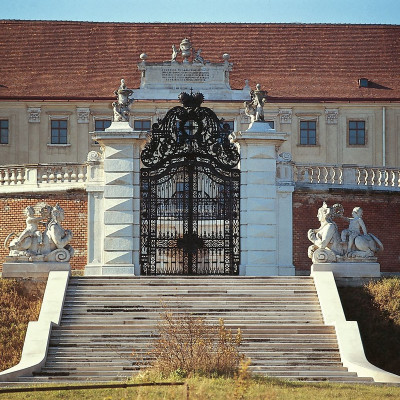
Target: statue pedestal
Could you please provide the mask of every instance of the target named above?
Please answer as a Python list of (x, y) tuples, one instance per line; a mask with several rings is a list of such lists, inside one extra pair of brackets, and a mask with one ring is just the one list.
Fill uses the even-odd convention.
[(311, 274), (315, 271), (332, 271), (335, 278), (380, 278), (380, 264), (374, 262), (370, 263), (354, 262), (349, 262), (347, 263), (318, 263), (312, 264), (311, 269)]
[(311, 276), (313, 276), (313, 272), (320, 271), (332, 271), (336, 282), (339, 287), (356, 286), (361, 286), (365, 284), (369, 281), (378, 279), (381, 277), (380, 268), (380, 264), (375, 262), (348, 262), (344, 263), (314, 263), (311, 267)]
[(47, 278), (50, 271), (71, 271), (71, 265), (67, 262), (7, 262), (3, 264), (2, 278)]

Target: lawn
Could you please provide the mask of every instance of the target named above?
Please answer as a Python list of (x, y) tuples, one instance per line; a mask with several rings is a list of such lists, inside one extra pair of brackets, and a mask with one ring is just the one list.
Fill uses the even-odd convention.
[(78, 399), (91, 400), (124, 400), (132, 399), (151, 400), (155, 399), (172, 400), (182, 399), (205, 400), (237, 400), (241, 399), (264, 400), (326, 400), (336, 399), (367, 400), (400, 399), (400, 387), (386, 386), (331, 384), (326, 383), (312, 384), (297, 382), (290, 382), (264, 378), (252, 378), (240, 386), (234, 379), (218, 378), (211, 379), (203, 378), (191, 378), (186, 381), (187, 386), (123, 388), (71, 390), (58, 390), (50, 392), (12, 393), (0, 393), (0, 399), (15, 400), (29, 399), (34, 400), (52, 400), (67, 399), (74, 400)]
[(26, 280), (0, 279), (0, 352), (1, 356), (0, 361), (0, 372), (15, 365), (19, 362), (27, 327), (29, 321), (36, 321), (39, 315), (44, 291), (46, 283)]

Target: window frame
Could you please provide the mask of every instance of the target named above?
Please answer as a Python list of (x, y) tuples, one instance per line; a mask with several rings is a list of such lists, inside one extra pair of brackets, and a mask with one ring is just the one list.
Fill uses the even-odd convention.
[[(348, 118), (347, 121), (347, 146), (352, 148), (357, 147), (365, 147), (367, 144), (367, 121), (366, 119), (356, 118)], [(356, 143), (350, 143), (350, 131), (355, 131), (355, 135)], [(359, 143), (358, 140), (358, 132), (360, 132), (363, 131), (363, 143)], [(356, 123), (356, 128), (351, 130), (350, 125), (351, 123)], [(358, 123), (363, 123), (364, 127), (363, 129), (358, 128)]]
[[(110, 117), (103, 117), (99, 118), (97, 117), (95, 118), (94, 119), (94, 131), (103, 131), (104, 133), (105, 129), (106, 129), (111, 126), (112, 122), (112, 118)], [(98, 130), (96, 126), (97, 124), (99, 122), (103, 123), (103, 129)], [(110, 123), (107, 127), (104, 127), (104, 124), (106, 121)]]
[[(135, 118), (133, 124), (133, 129), (136, 131), (144, 132), (148, 132), (151, 130), (152, 124), (152, 119), (150, 118)], [(138, 129), (136, 128), (136, 124), (138, 123), (142, 124), (145, 122), (149, 122), (149, 128), (147, 129), (140, 128)]]
[[(69, 116), (67, 115), (58, 115), (54, 114), (56, 115), (50, 115), (49, 118), (49, 133), (47, 146), (52, 147), (67, 147), (71, 146), (70, 141), (70, 129)], [(52, 126), (54, 121), (65, 121), (66, 123), (66, 128), (62, 128), (66, 130), (66, 143), (53, 143), (53, 126)]]
[[(315, 147), (319, 145), (318, 136), (318, 118), (312, 118), (308, 119), (300, 118), (299, 121), (299, 134), (298, 136), (299, 140), (298, 145), (304, 147)], [(311, 144), (309, 138), (310, 140), (309, 132), (310, 132), (314, 131), (308, 127), (310, 123), (314, 123), (315, 125), (315, 142)], [(302, 131), (306, 131), (307, 133), (307, 143), (302, 143)], [(307, 129), (303, 129), (302, 127), (302, 123), (307, 123)]]
[[(10, 120), (7, 118), (0, 118), (0, 145), (5, 146), (10, 144)], [(2, 141), (3, 135), (3, 129), (7, 131), (6, 132), (7, 141), (5, 142)], [(3, 122), (7, 122), (7, 127), (3, 127)]]

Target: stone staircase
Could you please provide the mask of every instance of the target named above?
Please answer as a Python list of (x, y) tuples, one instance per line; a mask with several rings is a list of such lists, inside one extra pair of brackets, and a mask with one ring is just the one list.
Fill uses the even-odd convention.
[(243, 337), (242, 350), (251, 360), (251, 370), (255, 373), (292, 380), (354, 382), (374, 382), (370, 378), (359, 378), (341, 365), (334, 327), (324, 325), (316, 292), (312, 278), (308, 277), (143, 277), (128, 278), (124, 277), (77, 277), (71, 278), (68, 288), (60, 326), (52, 330), (46, 366), (32, 377), (21, 377), (20, 382), (99, 381), (124, 380), (139, 371), (140, 367), (149, 364), (148, 351), (157, 334), (157, 327), (163, 303), (172, 311), (179, 313), (185, 312), (205, 316), (206, 320), (218, 322), (219, 318), (223, 318), (227, 327), (241, 328)]

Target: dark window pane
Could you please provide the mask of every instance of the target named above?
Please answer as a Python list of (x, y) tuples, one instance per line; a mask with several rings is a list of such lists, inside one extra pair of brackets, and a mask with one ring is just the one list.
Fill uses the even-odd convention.
[(103, 131), (111, 125), (111, 120), (109, 119), (106, 119), (102, 120), (95, 120), (95, 130), (98, 131)]
[(316, 145), (316, 121), (300, 121), (300, 144), (303, 145)]
[(67, 144), (67, 127), (68, 121), (66, 120), (52, 120), (51, 123), (51, 144)]
[(0, 120), (0, 144), (8, 144), (9, 136), (8, 124), (8, 120)]
[(140, 131), (146, 131), (150, 130), (151, 122), (150, 120), (135, 120), (134, 123), (134, 129)]
[(349, 145), (365, 145), (365, 121), (349, 121)]

